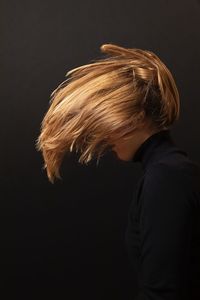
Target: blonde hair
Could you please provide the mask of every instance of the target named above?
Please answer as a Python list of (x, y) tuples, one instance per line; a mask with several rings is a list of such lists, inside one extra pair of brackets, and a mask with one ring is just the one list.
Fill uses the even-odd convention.
[(59, 170), (65, 154), (74, 150), (80, 151), (79, 162), (87, 164), (93, 157), (97, 156), (97, 164), (99, 159), (114, 143), (114, 141), (120, 138), (129, 138), (139, 126), (143, 124), (148, 117), (151, 120), (153, 125), (159, 130), (168, 128), (178, 119), (180, 107), (179, 94), (175, 82), (171, 73), (162, 61), (151, 51), (134, 48), (126, 48), (113, 44), (103, 44), (99, 49), (110, 56), (92, 60), (91, 63), (77, 67), (67, 72), (68, 78), (64, 81), (51, 93), (50, 106), (42, 121), (40, 134), (36, 141), (36, 147), (38, 151), (42, 151), (44, 162), (43, 168), (47, 170), (47, 176), (52, 184), (56, 177), (62, 180)]

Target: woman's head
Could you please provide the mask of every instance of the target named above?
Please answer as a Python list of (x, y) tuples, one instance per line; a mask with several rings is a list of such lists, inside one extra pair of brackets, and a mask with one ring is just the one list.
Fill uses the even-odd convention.
[(126, 48), (112, 44), (103, 44), (100, 49), (109, 56), (90, 61), (91, 63), (80, 66), (69, 71), (66, 75), (68, 78), (59, 85), (51, 94), (50, 106), (41, 124), (41, 131), (36, 144), (37, 150), (42, 152), (49, 180), (53, 183), (55, 178), (61, 178), (59, 171), (64, 155), (75, 150), (80, 152), (79, 162), (87, 164), (92, 158), (97, 157), (97, 161), (117, 140), (129, 138), (140, 128), (145, 125), (147, 120), (150, 121), (151, 126), (157, 130), (167, 129), (179, 118), (180, 104), (178, 91), (175, 82), (171, 73), (162, 61), (151, 51), (134, 48)]

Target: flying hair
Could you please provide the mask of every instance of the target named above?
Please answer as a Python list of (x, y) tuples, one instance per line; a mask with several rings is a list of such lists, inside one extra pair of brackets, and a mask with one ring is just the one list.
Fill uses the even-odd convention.
[(97, 156), (97, 163), (102, 156), (109, 150), (116, 140), (121, 138), (126, 139), (132, 136), (137, 129), (145, 124), (147, 118), (151, 120), (153, 126), (160, 130), (169, 128), (179, 118), (180, 110), (180, 104), (179, 95), (175, 81), (171, 73), (164, 63), (152, 51), (135, 48), (127, 48), (114, 44), (103, 44), (100, 48), (101, 52), (106, 54), (107, 56), (92, 60), (87, 64), (79, 66), (67, 72), (66, 75), (67, 79), (60, 84), (51, 94), (48, 109), (41, 123), (41, 130), (36, 142), (36, 149), (42, 152), (44, 163), (43, 167), (46, 171), (50, 182), (54, 184), (55, 178), (62, 179), (60, 175), (60, 169), (64, 156), (68, 153), (73, 151), (80, 152), (79, 162), (83, 164), (89, 164), (87, 163)]

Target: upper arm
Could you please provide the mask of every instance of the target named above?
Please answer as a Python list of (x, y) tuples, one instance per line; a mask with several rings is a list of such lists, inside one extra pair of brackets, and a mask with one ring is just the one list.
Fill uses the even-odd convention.
[(189, 282), (189, 268), (191, 229), (191, 220), (192, 216), (189, 201), (189, 194), (180, 173), (175, 173), (164, 165), (157, 165), (147, 174), (140, 197), (141, 206), (140, 215), (140, 246), (141, 250), (140, 263), (140, 273), (139, 282), (140, 288), (139, 299), (150, 299), (154, 300), (163, 299), (167, 300), (182, 299), (187, 289)]

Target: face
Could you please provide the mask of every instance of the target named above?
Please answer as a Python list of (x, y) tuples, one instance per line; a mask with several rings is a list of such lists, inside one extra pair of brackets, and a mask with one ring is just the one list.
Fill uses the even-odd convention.
[(118, 141), (112, 149), (113, 149), (113, 150), (117, 155), (120, 160), (126, 161), (130, 161), (132, 159), (133, 155), (133, 153), (134, 153), (132, 148), (130, 147), (130, 143), (122, 141)]
[(142, 143), (150, 136), (154, 133), (158, 131), (159, 130), (154, 129), (150, 129), (145, 127), (144, 128), (137, 130), (132, 136), (125, 140), (125, 139), (118, 140), (114, 143), (113, 150), (117, 155), (120, 160), (127, 161), (131, 161), (133, 158), (135, 153)]

